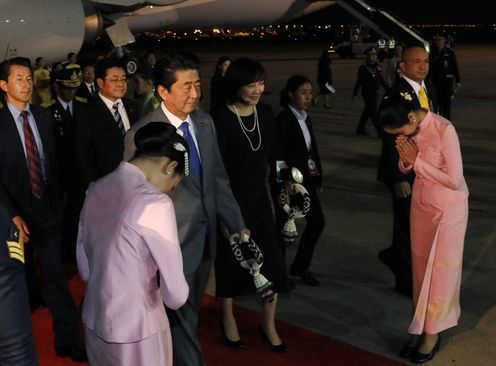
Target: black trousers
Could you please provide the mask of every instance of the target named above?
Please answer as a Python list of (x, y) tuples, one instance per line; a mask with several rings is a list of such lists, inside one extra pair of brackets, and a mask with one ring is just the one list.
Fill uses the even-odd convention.
[[(299, 240), (297, 252), (291, 267), (297, 271), (308, 269), (311, 264), (316, 244), (322, 233), (325, 226), (325, 220), (320, 201), (316, 188), (305, 186), (310, 196), (310, 209), (305, 218), (306, 222), (306, 226)], [(286, 213), (278, 207), (276, 211), (276, 223), (281, 245), (285, 254), (286, 245), (281, 237), (281, 231), (287, 219)]]
[(361, 116), (358, 123), (356, 131), (358, 133), (364, 133), (366, 130), (366, 123), (370, 118), (377, 132), (378, 136), (382, 136), (382, 130), (379, 125), (378, 108), (378, 92), (372, 92), (370, 93), (363, 93), (362, 95), (364, 102), (364, 108)]
[(412, 284), (411, 242), (410, 241), (410, 217), (411, 195), (404, 198), (398, 197), (395, 195), (393, 186), (387, 186), (391, 194), (393, 207), (393, 235), (392, 244), (388, 252), (389, 257), (391, 260), (393, 273), (394, 273), (397, 286), (405, 288), (411, 288)]
[(32, 245), (39, 258), (44, 276), (46, 302), (53, 318), (53, 327), (55, 339), (55, 346), (69, 346), (74, 344), (76, 328), (77, 311), (69, 289), (68, 284), (63, 267), (62, 248), (62, 231), (60, 219), (51, 211), (48, 198), (37, 199), (33, 197), (29, 219), (25, 220), (31, 232), (30, 236), (31, 240), (29, 245)]
[(31, 318), (29, 304), (24, 272), (24, 265), (20, 262), (14, 259), (10, 259), (5, 241), (9, 236), (11, 220), (7, 213), (0, 208), (0, 243), (0, 358), (0, 365), (19, 366), (37, 366), (37, 360), (32, 335)]
[(454, 79), (445, 79), (447, 80), (438, 81), (434, 83), (436, 89), (438, 100), (439, 110), (439, 114), (446, 118), (446, 119), (450, 120), (451, 116), (451, 106), (453, 93), (454, 83)]

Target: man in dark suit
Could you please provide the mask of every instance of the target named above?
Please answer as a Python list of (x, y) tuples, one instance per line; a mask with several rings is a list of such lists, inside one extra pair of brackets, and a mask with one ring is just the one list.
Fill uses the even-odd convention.
[(61, 247), (61, 203), (58, 167), (56, 153), (53, 119), (49, 112), (37, 106), (29, 104), (32, 93), (32, 71), (29, 59), (18, 57), (0, 63), (0, 87), (6, 95), (6, 105), (0, 111), (0, 202), (7, 210), (10, 218), (26, 241), (30, 240), (39, 257), (44, 274), (46, 285), (46, 301), (54, 320), (55, 348), (57, 355), (61, 357), (69, 356), (76, 361), (86, 361), (85, 351), (75, 346), (75, 333), (76, 309), (69, 290), (62, 264)]
[(154, 68), (155, 83), (158, 93), (162, 100), (161, 106), (147, 115), (126, 133), (124, 160), (131, 160), (136, 150), (134, 143), (134, 135), (139, 128), (151, 122), (160, 121), (174, 125), (183, 136), (188, 143), (189, 150), (190, 174), (184, 176), (181, 182), (170, 194), (175, 210), (183, 261), (183, 268), (190, 290), (187, 302), (179, 310), (168, 312), (171, 327), (175, 361), (178, 366), (201, 366), (205, 364), (196, 332), (198, 323), (198, 314), (212, 262), (215, 258), (216, 250), (216, 217), (217, 213), (224, 220), (230, 233), (240, 233), (240, 238), (249, 233), (244, 224), (239, 207), (230, 189), (229, 182), (217, 144), (217, 137), (211, 116), (195, 109), (201, 94), (200, 90), (199, 61), (194, 55), (178, 53), (165, 57)]
[(83, 81), (76, 91), (76, 96), (86, 99), (86, 101), (90, 101), (98, 96), (98, 86), (95, 81), (95, 68), (92, 64), (88, 64), (83, 67), (82, 71)]
[[(384, 134), (382, 141), (383, 142), (378, 173), (378, 180), (383, 182), (391, 193), (393, 205), (393, 237), (391, 246), (379, 252), (379, 257), (382, 262), (389, 266), (395, 276), (395, 291), (408, 296), (412, 297), (412, 280), (410, 234), (410, 216), (411, 188), (415, 177), (414, 173), (404, 174), (398, 168), (399, 155), (395, 147), (395, 136)], [(414, 45), (403, 48), (400, 66), (401, 76), (387, 93), (407, 93), (424, 108), (437, 112), (436, 94), (433, 88), (426, 84), (425, 80), (429, 69), (429, 56), (425, 48), (421, 45)]]
[(124, 65), (118, 59), (104, 59), (95, 64), (96, 79), (99, 89), (98, 97), (88, 102), (81, 112), (76, 135), (76, 155), (85, 188), (94, 181), (114, 170), (122, 160), (124, 149), (124, 133), (139, 119), (136, 103), (124, 97), (127, 90), (127, 79)]
[(48, 109), (54, 118), (55, 122), (56, 141), (57, 151), (62, 173), (61, 178), (62, 188), (65, 198), (63, 218), (63, 231), (64, 253), (67, 259), (75, 261), (75, 249), (80, 210), (81, 210), (85, 195), (85, 191), (79, 171), (75, 163), (76, 159), (74, 146), (78, 120), (81, 110), (86, 106), (86, 99), (76, 96), (76, 92), (80, 86), (81, 82), (79, 77), (80, 69), (76, 68), (58, 70), (52, 73), (52, 79), (55, 93), (55, 97)]

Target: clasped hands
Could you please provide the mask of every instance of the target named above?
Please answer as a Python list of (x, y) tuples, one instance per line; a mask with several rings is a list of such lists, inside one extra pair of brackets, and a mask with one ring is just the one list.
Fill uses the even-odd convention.
[(400, 158), (405, 166), (409, 165), (413, 166), (415, 162), (416, 158), (418, 154), (418, 148), (416, 144), (408, 137), (404, 135), (398, 135), (395, 142), (395, 146), (399, 154)]

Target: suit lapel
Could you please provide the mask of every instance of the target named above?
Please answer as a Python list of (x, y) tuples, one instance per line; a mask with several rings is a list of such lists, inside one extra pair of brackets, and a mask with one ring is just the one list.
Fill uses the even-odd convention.
[[(198, 149), (200, 154), (200, 158), (202, 167), (202, 171), (205, 171), (206, 165), (207, 164), (206, 160), (207, 156), (206, 152), (204, 126), (204, 122), (194, 117), (194, 114), (191, 115), (192, 124), (194, 125), (196, 141), (198, 145)], [(200, 178), (191, 172), (190, 175), (192, 181), (201, 189), (201, 183)]]
[(307, 145), (305, 140), (304, 135), (298, 120), (294, 114), (290, 109), (287, 109), (287, 113), (288, 113), (292, 121), (291, 125), (293, 130), (295, 130), (295, 132), (294, 136), (298, 136), (295, 138), (300, 141), (296, 141), (294, 146), (303, 146), (306, 148)]
[(29, 174), (26, 157), (19, 132), (16, 125), (14, 118), (7, 107), (4, 107), (3, 111), (3, 115), (5, 120), (4, 127), (5, 125), (6, 136), (11, 136), (13, 144), (12, 143), (14, 153), (21, 169), (25, 171), (26, 176), (29, 180)]

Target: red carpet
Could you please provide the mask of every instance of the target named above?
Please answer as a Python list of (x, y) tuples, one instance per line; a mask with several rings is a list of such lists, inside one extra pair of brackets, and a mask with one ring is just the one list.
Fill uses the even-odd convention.
[[(398, 366), (402, 364), (338, 341), (333, 340), (310, 331), (282, 322), (278, 322), (278, 330), (285, 342), (290, 348), (290, 352), (283, 354), (278, 354), (271, 352), (267, 343), (263, 343), (257, 332), (260, 316), (257, 312), (237, 307), (236, 312), (238, 324), (246, 348), (239, 350), (230, 349), (223, 345), (219, 327), (219, 323), (221, 308), (220, 302), (213, 298), (207, 297), (201, 315), (199, 334), (200, 340), (205, 352), (206, 361), (209, 366), (223, 366), (227, 365), (246, 366), (367, 366)], [(51, 328), (51, 316), (46, 308), (37, 311), (32, 315), (35, 341), (40, 366), (60, 366), (79, 365), (66, 358), (59, 358), (55, 356), (53, 346), (53, 338)], [(79, 302), (83, 294), (84, 286), (79, 277), (75, 277), (70, 283), (74, 298)]]

